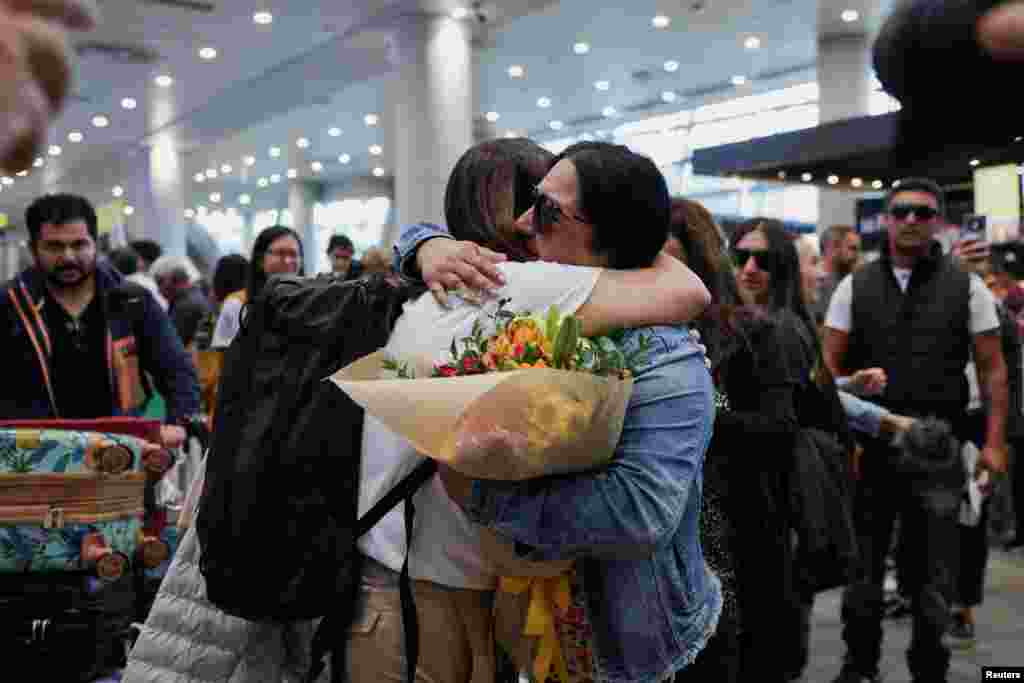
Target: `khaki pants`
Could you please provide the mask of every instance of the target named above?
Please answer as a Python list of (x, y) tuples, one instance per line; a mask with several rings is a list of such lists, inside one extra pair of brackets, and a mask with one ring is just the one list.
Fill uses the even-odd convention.
[[(418, 619), (419, 651), (416, 674), (416, 683), (494, 683), (494, 643), (492, 629), (493, 592), (452, 588), (425, 581), (412, 581)], [(405, 648), (397, 573), (366, 557), (360, 608), (350, 632), (348, 651), (348, 683), (403, 683), (406, 677)]]

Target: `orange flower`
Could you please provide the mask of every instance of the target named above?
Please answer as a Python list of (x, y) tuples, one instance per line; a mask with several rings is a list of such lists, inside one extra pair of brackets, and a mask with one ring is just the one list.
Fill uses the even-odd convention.
[(533, 367), (536, 368), (547, 368), (548, 366), (544, 359), (539, 359), (534, 363)]

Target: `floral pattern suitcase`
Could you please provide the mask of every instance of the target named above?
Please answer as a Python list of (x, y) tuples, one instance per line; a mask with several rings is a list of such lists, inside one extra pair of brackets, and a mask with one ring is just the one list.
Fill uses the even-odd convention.
[(0, 428), (0, 573), (32, 573), (90, 571), (100, 578), (115, 579), (125, 574), (134, 561), (145, 556), (145, 545), (152, 539), (143, 532), (145, 474), (144, 453), (147, 442), (132, 436), (98, 432), (46, 429)]

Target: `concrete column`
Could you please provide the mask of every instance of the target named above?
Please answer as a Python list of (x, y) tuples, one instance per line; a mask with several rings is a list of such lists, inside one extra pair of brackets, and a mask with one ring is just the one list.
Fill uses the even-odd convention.
[(185, 180), (183, 176), (183, 165), (174, 140), (170, 135), (158, 134), (150, 142), (144, 153), (139, 155), (134, 162), (130, 180), (126, 180), (124, 200), (133, 210), (131, 215), (125, 217), (125, 228), (134, 238), (154, 240), (160, 244), (167, 255), (186, 255), (187, 237), (185, 211)]
[(391, 57), (398, 68), (390, 93), (391, 105), (388, 124), (392, 127), (394, 144), (395, 220), (381, 241), (388, 248), (395, 240), (399, 226), (418, 221), (443, 222), (443, 199), (448, 177), (457, 160), (474, 142), (474, 111), (476, 99), (472, 63), (471, 34), (467, 23), (444, 16), (415, 15), (403, 18), (392, 36)]
[(319, 187), (310, 181), (294, 180), (289, 183), (288, 206), (292, 216), (292, 228), (302, 236), (303, 246), (305, 271), (306, 275), (314, 275), (318, 261), (319, 247), (317, 243), (316, 227), (313, 220), (313, 207), (319, 193)]

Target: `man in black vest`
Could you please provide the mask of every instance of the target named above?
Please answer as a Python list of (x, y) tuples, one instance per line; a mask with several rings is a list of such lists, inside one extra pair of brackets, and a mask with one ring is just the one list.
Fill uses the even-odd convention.
[[(875, 377), (879, 403), (894, 412), (919, 417), (934, 416), (948, 421), (963, 439), (969, 396), (965, 368), (973, 351), (982, 391), (989, 408), (980, 467), (1001, 473), (1006, 467), (1007, 372), (1001, 348), (998, 317), (993, 297), (979, 277), (959, 269), (932, 238), (942, 222), (943, 192), (934, 182), (922, 178), (901, 180), (888, 195), (883, 223), (889, 233), (880, 259), (841, 281), (834, 294), (825, 321), (825, 361), (836, 377), (846, 377), (861, 369)], [(949, 664), (949, 649), (942, 639), (950, 624), (949, 604), (956, 568), (957, 514), (939, 513), (914, 491), (912, 478), (892, 466), (898, 453), (888, 442), (866, 441), (855, 501), (855, 517), (863, 569), (844, 595), (842, 614), (847, 655), (837, 683), (860, 683), (879, 680), (878, 665), (881, 653), (885, 561), (897, 516), (907, 566), (901, 567), (901, 581), (913, 599), (913, 635), (906, 659), (914, 682), (945, 682)]]

